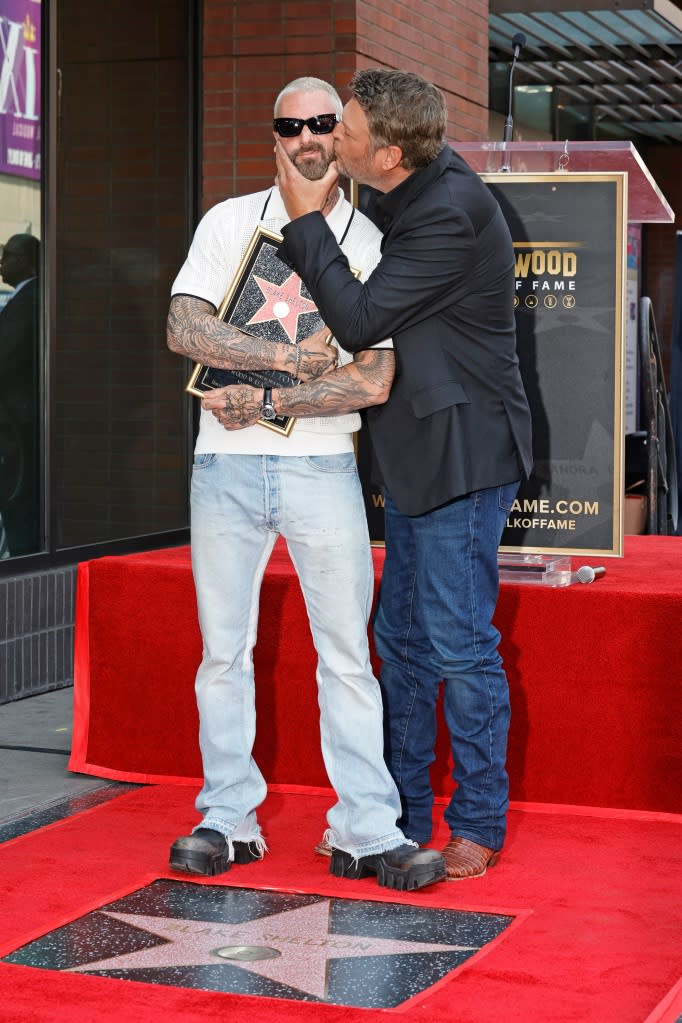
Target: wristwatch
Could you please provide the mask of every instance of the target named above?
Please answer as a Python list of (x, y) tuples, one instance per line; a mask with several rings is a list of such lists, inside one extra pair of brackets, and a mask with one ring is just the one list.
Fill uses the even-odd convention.
[(270, 422), (278, 417), (272, 402), (272, 389), (269, 387), (265, 387), (263, 393), (263, 401), (260, 412), (261, 418), (262, 418)]

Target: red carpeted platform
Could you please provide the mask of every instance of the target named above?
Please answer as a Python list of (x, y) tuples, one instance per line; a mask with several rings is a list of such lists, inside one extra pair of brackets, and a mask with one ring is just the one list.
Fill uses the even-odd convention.
[[(513, 800), (679, 812), (682, 803), (680, 666), (682, 662), (682, 547), (681, 538), (627, 536), (624, 559), (606, 559), (607, 574), (595, 583), (564, 588), (503, 584), (497, 615), (510, 684), (513, 714), (508, 762)], [(188, 548), (93, 560), (79, 566), (77, 602), (74, 739), (70, 770), (117, 779), (195, 784), (201, 776), (193, 682), (201, 652)], [(264, 581), (258, 642), (255, 653), (258, 711), (256, 758), (270, 783), (328, 786), (320, 754), (314, 654), (301, 593), (285, 547), (278, 544)], [(433, 778), (437, 793), (448, 795), (451, 784), (445, 729), (441, 727)], [(383, 565), (383, 549), (373, 551), (377, 582)]]
[[(317, 895), (514, 916), (511, 926), (475, 956), (403, 1007), (378, 1010), (233, 994), (69, 972), (69, 961), (92, 960), (87, 950), (96, 939), (97, 923), (91, 923), (91, 941), (82, 927), (78, 948), (54, 937), (50, 944), (61, 953), (30, 966), (0, 962), (0, 1017), (8, 1023), (65, 1020), (74, 1023), (159, 1019), (169, 1023), (203, 1023), (207, 1020), (247, 1020), (251, 1023), (282, 1023), (293, 1020), (314, 1023), (376, 1023), (391, 1017), (435, 1023), (645, 1023), (673, 1023), (682, 1011), (679, 979), (682, 972), (682, 908), (679, 895), (681, 816), (620, 811), (572, 812), (560, 807), (512, 810), (508, 840), (500, 864), (480, 879), (436, 885), (415, 894), (380, 890), (372, 879), (350, 881), (329, 876), (327, 861), (313, 853), (331, 797), (329, 791), (271, 791), (260, 814), (271, 852), (261, 862), (238, 868), (207, 883), (272, 891), (313, 893)], [(0, 915), (0, 957), (160, 878), (168, 877), (168, 844), (193, 823), (192, 791), (178, 786), (149, 786), (0, 846), (0, 882), (3, 911)], [(441, 823), (436, 845), (447, 838)]]

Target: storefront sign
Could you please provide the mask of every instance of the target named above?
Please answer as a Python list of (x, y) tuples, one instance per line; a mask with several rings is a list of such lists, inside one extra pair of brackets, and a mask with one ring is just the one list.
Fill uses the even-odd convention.
[(0, 173), (35, 179), (39, 179), (41, 174), (40, 157), (41, 72), (40, 65), (40, 40), (41, 6), (39, 0), (0, 0)]

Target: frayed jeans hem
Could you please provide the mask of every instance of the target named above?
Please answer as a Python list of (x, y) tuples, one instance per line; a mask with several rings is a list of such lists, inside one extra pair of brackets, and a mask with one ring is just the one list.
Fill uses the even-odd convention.
[(325, 838), (332, 847), (347, 853), (356, 860), (390, 851), (404, 845), (409, 845), (418, 848), (417, 844), (408, 839), (400, 832), (385, 836), (354, 846), (339, 839), (331, 828), (325, 832)]

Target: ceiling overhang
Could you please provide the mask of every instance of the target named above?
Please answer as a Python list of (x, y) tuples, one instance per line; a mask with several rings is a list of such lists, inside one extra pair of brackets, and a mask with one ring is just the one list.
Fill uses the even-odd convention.
[(490, 0), (489, 41), (491, 63), (511, 61), (513, 36), (521, 31), (527, 39), (515, 69), (514, 84), (554, 86), (557, 104), (590, 109), (591, 117), (624, 138), (645, 137), (662, 143), (682, 143), (682, 9), (670, 0), (581, 0), (580, 4), (558, 0)]

